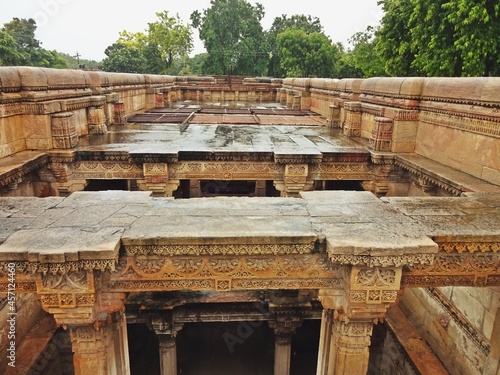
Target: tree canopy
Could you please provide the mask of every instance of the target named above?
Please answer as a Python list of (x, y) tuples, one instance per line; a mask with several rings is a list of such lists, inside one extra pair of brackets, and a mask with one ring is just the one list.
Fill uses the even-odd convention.
[(336, 45), (332, 44), (331, 40), (322, 33), (316, 32), (308, 33), (302, 29), (290, 28), (279, 34), (278, 33), (277, 44), (282, 68), (286, 76), (293, 77), (333, 77), (335, 74), (335, 65), (340, 56), (340, 53)]
[(314, 32), (323, 33), (323, 27), (320, 21), (317, 17), (313, 18), (311, 16), (301, 15), (293, 15), (289, 18), (286, 14), (275, 18), (271, 27), (266, 33), (267, 44), (269, 49), (268, 75), (276, 77), (281, 77), (286, 74), (282, 69), (280, 56), (277, 44), (277, 39), (279, 34), (287, 30), (292, 28), (305, 31), (307, 34)]
[(203, 42), (208, 54), (205, 64), (205, 69), (213, 74), (261, 75), (265, 73), (268, 57), (268, 50), (261, 22), (264, 16), (264, 10), (262, 5), (258, 3), (254, 6), (244, 0), (211, 0), (211, 7), (201, 13), (195, 10), (191, 15), (191, 20), (194, 28), (198, 28), (200, 38)]
[(19, 65), (62, 68), (67, 68), (67, 61), (56, 51), (47, 50), (42, 48), (40, 42), (35, 38), (36, 24), (35, 20), (31, 19), (27, 19), (13, 18), (11, 22), (6, 23), (0, 31), (0, 65)]
[(413, 75), (428, 76), (485, 76), (498, 75), (500, 71), (500, 41), (498, 37), (500, 30), (500, 3), (493, 0), (380, 0), (385, 14), (382, 20), (380, 29), (377, 34), (377, 51), (385, 63), (385, 69), (388, 74), (403, 76)]
[(107, 71), (120, 72), (161, 74), (170, 74), (172, 66), (175, 60), (185, 60), (193, 47), (191, 28), (187, 25), (183, 25), (178, 15), (175, 17), (170, 17), (167, 11), (156, 13), (158, 18), (157, 22), (149, 23), (147, 32), (138, 32), (134, 33), (123, 31), (119, 34), (119, 39), (105, 50), (106, 57), (102, 63), (103, 69)]

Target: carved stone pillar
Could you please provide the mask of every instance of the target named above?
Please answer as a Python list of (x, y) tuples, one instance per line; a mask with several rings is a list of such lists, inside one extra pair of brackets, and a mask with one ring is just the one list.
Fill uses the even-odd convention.
[(150, 318), (150, 328), (156, 332), (159, 341), (160, 361), (160, 371), (161, 375), (177, 375), (177, 362), (176, 339), (177, 333), (182, 329), (183, 325), (174, 323), (172, 316), (172, 311), (168, 310), (163, 314), (153, 314)]
[(122, 312), (114, 323), (108, 322), (98, 323), (88, 326), (77, 326), (69, 327), (72, 346), (75, 375), (129, 375), (130, 371), (127, 336), (126, 331), (126, 323)]
[(89, 107), (87, 110), (88, 124), (89, 134), (103, 134), (107, 132), (106, 120), (104, 110), (102, 106), (97, 107)]
[(255, 196), (260, 197), (265, 197), (266, 195), (266, 181), (264, 180), (258, 180), (257, 182), (256, 180), (255, 195)]
[(69, 149), (73, 148), (77, 146), (79, 141), (77, 132), (76, 131), (76, 127), (74, 123), (73, 112), (63, 112), (51, 115), (51, 126), (53, 146), (56, 149)]
[(278, 317), (276, 321), (269, 321), (269, 325), (275, 332), (275, 352), (274, 371), (274, 375), (290, 375), (291, 352), (292, 337), (298, 327), (300, 327), (302, 323), (298, 317), (288, 316), (286, 317)]
[(113, 124), (118, 125), (122, 125), (126, 123), (126, 117), (125, 106), (123, 102), (122, 101), (118, 101), (114, 103), (113, 108)]
[(344, 290), (340, 292), (336, 291), (320, 290), (319, 294), (324, 308), (320, 337), (320, 352), (318, 356), (317, 375), (365, 375), (368, 369), (370, 344), (373, 324), (385, 317), (387, 309), (392, 305), (396, 303), (400, 287), (402, 267), (384, 267), (352, 266), (346, 276)]
[(369, 181), (364, 181), (363, 186), (364, 190), (370, 191), (379, 197), (384, 196), (391, 192), (395, 186), (394, 184), (398, 184), (401, 178), (395, 170), (394, 160), (393, 156), (387, 156), (387, 154), (381, 154), (375, 153), (372, 154), (373, 172), (373, 179)]
[(176, 342), (176, 338), (168, 335), (163, 334), (159, 334), (158, 337), (159, 342), (160, 360), (160, 367), (161, 375), (173, 375), (177, 374), (177, 361)]
[(344, 105), (344, 109), (346, 112), (346, 119), (343, 130), (343, 134), (350, 137), (361, 137), (361, 127), (362, 111), (362, 107), (361, 102), (346, 102)]
[(371, 337), (373, 326), (373, 321), (359, 321), (341, 322), (333, 320), (333, 324), (331, 340), (330, 362), (330, 366), (327, 374), (344, 375), (366, 375), (368, 369), (369, 357), (369, 347), (371, 343)]
[[(68, 312), (64, 318), (55, 314), (57, 322), (65, 322), (62, 326), (67, 326), (69, 330), (72, 346), (75, 375), (130, 375), (130, 369), (126, 319), (124, 313), (123, 300), (119, 300), (120, 309), (117, 313), (109, 312), (117, 306), (109, 306), (109, 308), (99, 308), (99, 318), (105, 320), (95, 320), (92, 324), (80, 325), (78, 321), (78, 309), (74, 309), (73, 313)], [(105, 305), (106, 301), (101, 301), (100, 305)]]
[(371, 136), (369, 140), (369, 148), (375, 151), (383, 151), (390, 152), (391, 150), (392, 139), (394, 123), (393, 119), (382, 117), (375, 117), (374, 125), (373, 127)]

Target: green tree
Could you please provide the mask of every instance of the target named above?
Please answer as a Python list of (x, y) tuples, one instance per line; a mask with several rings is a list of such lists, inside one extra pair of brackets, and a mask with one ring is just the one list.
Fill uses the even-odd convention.
[(415, 57), (412, 51), (412, 42), (410, 38), (410, 33), (409, 22), (413, 9), (411, 4), (412, 0), (381, 0), (380, 3), (385, 14), (381, 22), (381, 26), (377, 33), (376, 48), (384, 63), (384, 68), (387, 74), (391, 76), (403, 76), (420, 75), (412, 67), (412, 63)]
[(121, 42), (117, 42), (106, 48), (105, 53), (107, 57), (102, 62), (102, 70), (112, 72), (137, 73), (147, 73), (146, 68), (147, 62), (143, 52), (139, 49)]
[(384, 67), (384, 63), (376, 51), (375, 36), (375, 28), (369, 25), (365, 31), (355, 33), (349, 40), (353, 47), (353, 48), (344, 54), (343, 59), (347, 67), (349, 64), (355, 73), (355, 77), (365, 78), (377, 76), (385, 76), (386, 74)]
[(204, 10), (202, 15), (199, 11), (192, 12), (191, 19), (193, 26), (199, 30), (200, 38), (203, 42), (208, 54), (205, 64), (205, 71), (214, 74), (260, 75), (265, 72), (268, 59), (268, 52), (262, 27), (260, 22), (264, 16), (264, 10), (261, 4), (257, 3), (253, 6), (244, 0), (211, 0), (211, 7)]
[(155, 13), (159, 19), (155, 22), (149, 24), (149, 30), (148, 34), (149, 44), (156, 48), (165, 64), (167, 69), (171, 67), (175, 59), (186, 59), (189, 53), (193, 48), (192, 32), (190, 26), (182, 24), (179, 16), (173, 17), (169, 17), (168, 11)]
[(336, 73), (335, 68), (336, 64), (340, 57), (340, 53), (337, 45), (334, 45), (330, 39), (322, 33), (314, 32), (309, 34), (303, 30), (292, 28), (279, 34), (277, 40), (277, 44), (281, 62), (281, 67), (287, 77), (334, 77)]
[(384, 60), (386, 72), (391, 75), (454, 76), (491, 76), (500, 74), (500, 41), (498, 37), (500, 30), (500, 4), (493, 0), (380, 0), (385, 12), (377, 38), (377, 49)]
[(283, 15), (275, 18), (271, 27), (266, 33), (266, 37), (269, 50), (268, 75), (276, 77), (281, 77), (285, 74), (281, 68), (280, 56), (277, 45), (277, 38), (279, 34), (290, 28), (294, 28), (303, 30), (307, 33), (317, 32), (321, 33), (324, 31), (320, 21), (317, 17), (312, 18), (311, 16), (301, 15), (294, 15), (290, 17)]
[(13, 18), (10, 22), (6, 23), (0, 33), (0, 50), (2, 53), (0, 58), (2, 65), (19, 65), (62, 68), (67, 68), (67, 63), (60, 53), (43, 49), (40, 42), (35, 38), (36, 22), (32, 19), (25, 19)]
[(22, 53), (18, 50), (16, 42), (12, 36), (8, 33), (4, 31), (0, 31), (0, 66), (9, 66), (22, 65), (24, 61), (24, 57)]

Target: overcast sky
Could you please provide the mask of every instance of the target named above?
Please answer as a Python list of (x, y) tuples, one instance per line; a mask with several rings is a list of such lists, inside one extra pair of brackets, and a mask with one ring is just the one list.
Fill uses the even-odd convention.
[[(188, 23), (190, 14), (197, 9), (201, 11), (210, 7), (210, 0), (144, 0), (140, 1), (120, 0), (0, 0), (0, 25), (10, 21), (15, 17), (22, 18), (34, 18), (38, 26), (36, 36), (44, 48), (74, 55), (78, 52), (82, 58), (100, 60), (105, 57), (103, 50), (117, 40), (120, 31), (125, 30), (132, 32), (143, 31), (147, 28), (148, 22), (155, 22), (156, 12), (168, 10), (170, 15), (179, 14), (184, 23)], [(265, 17), (262, 23), (264, 29), (268, 29), (275, 18), (285, 14), (289, 16), (296, 14), (304, 14), (319, 18), (328, 36), (335, 42), (341, 42), (347, 46), (347, 41), (355, 32), (362, 31), (369, 25), (377, 25), (383, 16), (376, 0), (350, 0), (346, 1), (322, 0), (265, 0), (255, 1), (249, 0), (253, 4), (260, 2), (265, 8)], [(198, 31), (194, 29), (195, 47), (192, 55), (204, 51), (203, 44), (198, 38)]]

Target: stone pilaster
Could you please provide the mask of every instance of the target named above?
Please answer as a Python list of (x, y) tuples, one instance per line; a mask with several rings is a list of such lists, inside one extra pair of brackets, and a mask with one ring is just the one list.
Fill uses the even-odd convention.
[(369, 140), (369, 148), (375, 151), (383, 151), (390, 152), (391, 150), (392, 139), (394, 123), (393, 119), (382, 117), (375, 117), (371, 136)]
[(88, 326), (77, 326), (69, 328), (72, 345), (75, 375), (121, 375), (117, 368), (112, 328), (109, 326), (97, 326), (92, 325)]
[(341, 107), (337, 105), (330, 105), (329, 107), (328, 122), (328, 126), (330, 127), (337, 128), (341, 127), (341, 119), (340, 121), (341, 115)]
[(73, 148), (77, 146), (79, 141), (78, 136), (74, 122), (74, 112), (63, 112), (51, 115), (51, 126), (53, 147), (56, 149), (69, 149)]
[(88, 123), (89, 134), (103, 134), (107, 132), (106, 119), (103, 106), (99, 106), (97, 107), (88, 107), (87, 111)]
[(155, 94), (155, 107), (158, 108), (164, 108), (165, 106), (164, 94), (160, 92)]
[(343, 134), (350, 137), (360, 137), (361, 135), (362, 106), (362, 102), (346, 102), (344, 105), (344, 109), (346, 113), (346, 120), (343, 129)]

